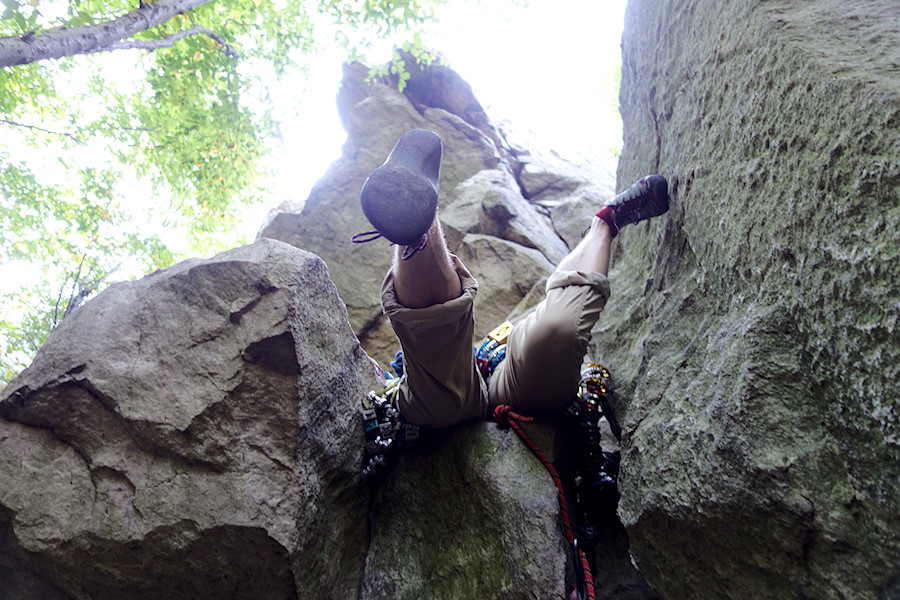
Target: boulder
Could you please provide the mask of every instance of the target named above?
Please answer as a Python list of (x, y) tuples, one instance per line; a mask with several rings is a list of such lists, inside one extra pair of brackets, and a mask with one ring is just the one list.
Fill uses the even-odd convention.
[(521, 189), (507, 168), (498, 169), (481, 171), (457, 186), (452, 203), (441, 212), (440, 218), (449, 247), (456, 252), (466, 234), (482, 234), (513, 242), (524, 247), (537, 249), (553, 264), (559, 263), (570, 250), (553, 228), (549, 220), (541, 215), (521, 194)]
[(204, 260), (189, 260), (136, 281), (115, 284), (66, 318), (47, 340), (30, 367), (11, 382), (0, 397), (0, 555), (9, 559), (0, 569), (7, 598), (48, 587), (64, 598), (346, 598), (357, 593), (367, 540), (367, 502), (359, 473), (362, 432), (355, 401), (376, 382), (370, 360), (360, 348), (324, 263), (313, 255), (280, 242), (266, 240)]
[[(543, 291), (546, 279), (554, 270), (554, 266), (538, 250), (522, 247), (515, 243), (489, 236), (470, 234), (463, 238), (457, 254), (480, 284), (474, 303), (476, 318), (476, 339), (480, 339), (504, 321), (527, 295), (534, 306), (543, 298)], [(534, 287), (539, 287), (540, 294), (529, 294)]]
[(620, 190), (648, 171), (668, 176), (672, 193), (670, 215), (622, 231), (614, 257), (613, 295), (595, 339), (595, 354), (612, 369), (619, 395), (613, 411), (623, 430), (620, 515), (628, 530), (633, 558), (662, 598), (900, 598), (900, 406), (896, 390), (900, 353), (897, 342), (900, 206), (900, 80), (897, 76), (900, 42), (895, 1), (740, 2), (631, 0), (626, 13), (621, 94), (625, 141), (618, 174)]
[(565, 158), (554, 151), (522, 150), (517, 156), (520, 165), (517, 178), (521, 186), (523, 195), (533, 203), (552, 208), (562, 199), (586, 184), (596, 187), (601, 193), (611, 196), (614, 188), (616, 163), (614, 159), (609, 156), (580, 157), (578, 161)]
[[(374, 365), (360, 347), (322, 259), (278, 241), (265, 239), (205, 260), (189, 260), (136, 281), (115, 284), (71, 314), (55, 329), (34, 360), (0, 395), (0, 600), (52, 600), (140, 598), (323, 598), (566, 598), (572, 583), (571, 551), (560, 530), (556, 489), (543, 466), (511, 430), (480, 421), (423, 433), (421, 445), (407, 451), (382, 481), (363, 481), (363, 432), (358, 403), (370, 389), (382, 390)], [(527, 426), (551, 457), (559, 444), (556, 423), (548, 421)]]
[[(447, 68), (436, 65), (432, 69), (446, 72), (444, 77), (426, 76), (431, 80), (444, 83), (451, 88), (432, 92), (432, 97), (456, 96), (460, 100), (436, 102), (444, 107), (426, 106), (418, 103), (428, 99), (415, 79), (408, 85), (417, 103), (398, 91), (389, 79), (369, 80), (369, 67), (357, 62), (344, 66), (344, 74), (337, 100), (338, 111), (348, 135), (340, 157), (313, 188), (300, 213), (283, 213), (276, 215), (261, 231), (258, 237), (277, 239), (315, 253), (329, 265), (333, 279), (347, 307), (351, 325), (365, 342), (382, 324), (380, 302), (380, 285), (390, 263), (389, 243), (382, 241), (361, 245), (350, 243), (353, 235), (373, 229), (362, 213), (359, 203), (359, 193), (368, 174), (385, 160), (399, 137), (410, 128), (432, 129), (442, 137), (444, 159), (442, 165), (439, 197), (442, 207), (448, 203), (457, 184), (484, 169), (494, 169), (502, 162), (505, 152), (482, 130), (489, 121), (485, 114), (476, 110), (477, 102), (466, 84)], [(449, 112), (454, 107), (464, 109), (462, 116)], [(372, 355), (384, 359), (378, 352)]]

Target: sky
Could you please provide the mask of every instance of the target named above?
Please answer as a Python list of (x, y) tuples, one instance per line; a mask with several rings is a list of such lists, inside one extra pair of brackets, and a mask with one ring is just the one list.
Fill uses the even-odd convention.
[[(469, 0), (453, 0), (438, 12), (440, 24), (422, 38), (425, 45), (438, 51), (472, 87), (474, 93), (495, 123), (501, 123), (513, 133), (512, 141), (530, 149), (553, 151), (571, 160), (592, 159), (622, 148), (622, 130), (618, 118), (615, 76), (620, 66), (620, 47), (626, 0), (531, 0), (527, 7)], [(313, 66), (308, 87), (312, 92), (307, 94), (287, 81), (276, 101), (276, 109), (284, 115), (283, 149), (279, 149), (273, 198), (267, 205), (249, 211), (246, 221), (247, 232), (255, 234), (269, 209), (288, 200), (300, 206), (314, 183), (340, 155), (340, 148), (346, 138), (338, 118), (335, 101), (341, 75), (342, 56), (336, 53), (326, 54)], [(370, 64), (383, 63), (390, 58), (390, 43), (365, 57)]]
[[(488, 0), (450, 0), (438, 13), (438, 22), (422, 38), (424, 45), (440, 53), (471, 87), (494, 124), (501, 126), (509, 142), (533, 151), (553, 152), (568, 160), (610, 163), (610, 155), (621, 148), (622, 134), (618, 110), (616, 77), (620, 67), (620, 46), (626, 0), (529, 0), (527, 6), (510, 6), (523, 0), (499, 3)], [(346, 137), (337, 115), (336, 98), (345, 57), (336, 48), (316, 60), (306, 81), (286, 80), (273, 98), (276, 117), (282, 121), (281, 141), (268, 160), (273, 173), (270, 200), (245, 212), (239, 234), (248, 242), (253, 240), (270, 211), (289, 200), (296, 208), (304, 203), (312, 186), (338, 157)], [(41, 271), (23, 260), (0, 265), (0, 296), (42, 278)], [(136, 211), (159, 202), (149, 186), (137, 181), (127, 181), (128, 206)], [(125, 84), (136, 75), (133, 53), (113, 51), (104, 60)], [(366, 56), (366, 62), (373, 65), (389, 61), (393, 43), (385, 43)], [(181, 231), (169, 229), (158, 232), (175, 251), (185, 244)], [(142, 275), (140, 265), (125, 266), (115, 275), (118, 280)], [(32, 165), (47, 163), (46, 181), (54, 179), (53, 162), (38, 159), (27, 161)], [(55, 4), (47, 0), (41, 8)], [(22, 152), (40, 152), (23, 148)]]

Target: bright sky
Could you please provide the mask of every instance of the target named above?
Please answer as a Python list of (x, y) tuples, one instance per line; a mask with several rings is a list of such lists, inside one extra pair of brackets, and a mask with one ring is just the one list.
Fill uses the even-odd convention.
[[(440, 24), (424, 37), (424, 44), (442, 53), (452, 67), (472, 86), (475, 94), (495, 123), (504, 122), (515, 143), (536, 150), (553, 150), (565, 158), (596, 157), (620, 148), (622, 137), (613, 82), (620, 63), (620, 45), (626, 0), (531, 0), (526, 8), (474, 0), (453, 0), (439, 12)], [(307, 86), (287, 83), (275, 99), (277, 115), (284, 119), (283, 148), (272, 157), (275, 174), (274, 193), (270, 202), (247, 211), (243, 234), (252, 240), (270, 209), (288, 200), (302, 205), (314, 183), (338, 157), (346, 136), (340, 125), (335, 104), (343, 57), (338, 51), (324, 56), (314, 66)], [(0, 293), (7, 292), (37, 275), (28, 263), (0, 264)], [(121, 61), (124, 75), (134, 73), (132, 56), (123, 52), (108, 56), (113, 65)], [(383, 63), (390, 58), (390, 43), (366, 57), (371, 64)], [(129, 204), (139, 205), (139, 185), (133, 185)]]
[[(424, 38), (424, 44), (439, 51), (468, 83), (495, 123), (506, 122), (515, 135), (512, 140), (531, 149), (554, 150), (565, 158), (594, 157), (622, 148), (622, 130), (618, 117), (614, 78), (620, 64), (620, 46), (626, 0), (532, 0), (527, 7), (510, 8), (508, 3), (480, 6), (471, 0), (454, 0), (439, 13), (440, 25)], [(338, 156), (346, 136), (337, 117), (335, 98), (341, 75), (341, 55), (325, 56), (313, 69), (309, 87), (315, 92), (307, 96), (288, 85), (277, 109), (285, 114), (298, 112), (283, 128), (285, 156), (278, 168), (276, 191), (271, 203), (248, 214), (247, 232), (255, 235), (267, 211), (286, 200), (302, 204), (314, 183)], [(390, 46), (385, 46), (366, 59), (374, 65), (390, 59)], [(297, 97), (304, 99), (297, 107)]]

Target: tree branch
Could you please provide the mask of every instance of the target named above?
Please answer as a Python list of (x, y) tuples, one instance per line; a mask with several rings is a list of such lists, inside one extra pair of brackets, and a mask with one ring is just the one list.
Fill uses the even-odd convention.
[(127, 49), (139, 49), (143, 50), (154, 51), (160, 48), (169, 47), (173, 46), (175, 42), (192, 35), (205, 34), (222, 46), (224, 51), (229, 57), (237, 59), (241, 57), (240, 53), (226, 42), (223, 38), (211, 30), (202, 26), (196, 25), (189, 29), (180, 31), (174, 34), (161, 39), (153, 40), (142, 40), (124, 41), (116, 42), (105, 47), (95, 49), (90, 52), (98, 52)]
[(17, 122), (6, 119), (0, 119), (0, 123), (4, 123), (10, 125), (29, 129), (55, 135), (68, 137), (79, 143), (84, 143), (75, 134), (61, 131), (56, 131), (36, 126)]
[(54, 308), (53, 321), (53, 328), (57, 325), (68, 312), (72, 302), (75, 293), (75, 289), (81, 274), (81, 271), (87, 255), (83, 254), (75, 275), (73, 277), (72, 291), (68, 301), (66, 310), (63, 315), (63, 317), (59, 317), (59, 309), (63, 294), (64, 287), (59, 288), (61, 289)]
[(152, 3), (141, 2), (139, 8), (124, 15), (106, 22), (70, 28), (61, 27), (41, 32), (31, 32), (18, 36), (11, 36), (0, 38), (0, 68), (31, 63), (40, 60), (58, 58), (101, 51), (123, 40), (152, 27), (168, 21), (178, 15), (205, 4), (212, 0), (158, 0)]

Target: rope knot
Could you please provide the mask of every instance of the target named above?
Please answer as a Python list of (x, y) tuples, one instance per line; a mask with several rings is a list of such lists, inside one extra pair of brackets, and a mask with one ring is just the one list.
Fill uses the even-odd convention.
[(501, 426), (509, 427), (514, 421), (521, 422), (532, 422), (533, 418), (521, 415), (513, 411), (510, 405), (502, 404), (495, 408), (493, 417), (495, 422), (496, 422)]

